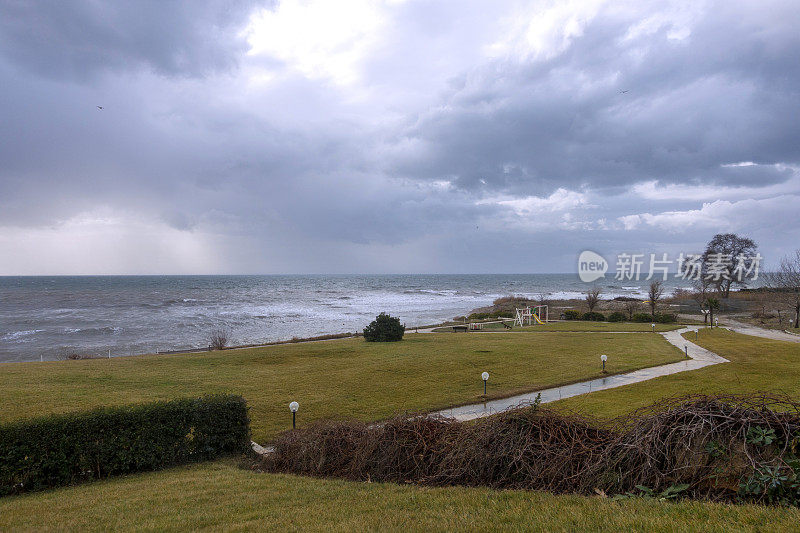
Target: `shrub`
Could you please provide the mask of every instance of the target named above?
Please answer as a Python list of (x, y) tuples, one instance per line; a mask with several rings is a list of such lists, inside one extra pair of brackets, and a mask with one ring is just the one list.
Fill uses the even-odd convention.
[(492, 313), (491, 314), (491, 318), (515, 318), (515, 313), (511, 311), (496, 311)]
[(130, 406), (103, 408), (86, 412), (49, 416), (7, 423), (0, 426), (0, 495), (43, 489), (129, 473), (161, 469), (181, 464), (213, 459), (223, 455), (245, 452), (250, 444), (249, 419), (245, 401), (241, 396), (219, 395), (193, 399), (183, 399)]
[(605, 321), (606, 317), (602, 313), (598, 312), (591, 311), (586, 313), (582, 315), (581, 319), (587, 321)]
[(405, 329), (398, 318), (392, 317), (385, 313), (380, 313), (375, 320), (364, 329), (364, 339), (370, 342), (388, 342), (399, 341), (402, 339)]
[(473, 313), (468, 316), (468, 319), (473, 320), (482, 320), (490, 318), (492, 316), (490, 313), (486, 312), (480, 312), (476, 313)]
[(677, 315), (673, 313), (659, 313), (655, 315), (655, 322), (660, 323), (677, 323)]
[(634, 322), (645, 323), (649, 323), (654, 321), (652, 316), (650, 314), (644, 313), (635, 313), (632, 317), (632, 321)]
[(623, 322), (627, 319), (627, 315), (623, 312), (615, 311), (609, 315), (608, 320), (610, 322)]
[(564, 318), (567, 320), (580, 320), (581, 316), (580, 312), (576, 310), (566, 310), (564, 313)]
[(209, 343), (212, 349), (217, 350), (221, 350), (227, 347), (230, 340), (230, 332), (229, 328), (225, 327), (218, 327), (213, 329), (209, 335)]
[(557, 493), (640, 495), (668, 500), (685, 497), (730, 501), (800, 505), (800, 459), (796, 456), (800, 432), (800, 404), (779, 396), (754, 394), (739, 396), (693, 396), (664, 399), (609, 423), (544, 408), (517, 408), (469, 424), (451, 419), (403, 415), (375, 425), (359, 421), (321, 421), (281, 435), (275, 444), (275, 452), (262, 459), (261, 467), (268, 471), (318, 476), (332, 476), (358, 481), (413, 483), (436, 486), (447, 485), (486, 486), (498, 489), (548, 490)]

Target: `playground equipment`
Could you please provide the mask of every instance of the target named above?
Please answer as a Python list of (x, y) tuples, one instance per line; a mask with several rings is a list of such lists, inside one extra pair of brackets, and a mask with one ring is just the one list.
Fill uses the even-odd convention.
[(534, 321), (539, 324), (545, 324), (548, 320), (549, 316), (548, 307), (547, 305), (540, 305), (540, 306), (520, 308), (516, 308), (516, 317), (513, 325), (525, 326), (523, 325), (532, 325)]

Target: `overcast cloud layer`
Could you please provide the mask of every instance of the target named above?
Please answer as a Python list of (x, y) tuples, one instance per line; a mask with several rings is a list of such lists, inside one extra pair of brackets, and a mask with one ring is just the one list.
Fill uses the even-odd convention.
[(769, 263), (799, 246), (800, 166), (800, 2), (719, 2), (331, 1), (232, 2), (0, 2), (0, 274), (189, 273), (573, 272), (579, 251), (590, 248), (612, 259), (617, 252), (697, 252), (715, 232), (740, 232), (755, 238)]

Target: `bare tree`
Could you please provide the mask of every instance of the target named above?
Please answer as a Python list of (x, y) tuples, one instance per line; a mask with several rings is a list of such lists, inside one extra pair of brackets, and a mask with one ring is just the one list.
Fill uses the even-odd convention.
[(628, 314), (630, 320), (632, 320), (633, 314), (637, 311), (639, 307), (641, 302), (638, 300), (631, 298), (632, 299), (625, 300), (623, 305), (625, 310)]
[(217, 350), (221, 350), (225, 348), (228, 344), (230, 340), (230, 329), (226, 327), (215, 327), (211, 332), (209, 336), (209, 341), (211, 348)]
[(752, 239), (730, 233), (715, 235), (709, 242), (703, 255), (703, 277), (710, 279), (722, 296), (728, 299), (732, 284), (746, 285), (746, 280), (741, 277), (741, 272), (735, 273), (740, 256), (743, 260), (743, 266), (747, 269), (752, 269), (755, 255), (757, 251), (757, 245)]
[(600, 299), (601, 289), (597, 287), (590, 289), (586, 292), (585, 300), (588, 307), (589, 312), (593, 312)]
[(778, 268), (776, 271), (767, 275), (767, 279), (769, 286), (776, 292), (777, 298), (791, 307), (795, 314), (794, 323), (795, 328), (799, 328), (800, 316), (800, 248), (792, 254), (787, 255), (782, 259)]
[(662, 281), (658, 280), (651, 282), (649, 287), (648, 296), (648, 303), (650, 307), (652, 316), (655, 318), (658, 303), (662, 298), (664, 290)]

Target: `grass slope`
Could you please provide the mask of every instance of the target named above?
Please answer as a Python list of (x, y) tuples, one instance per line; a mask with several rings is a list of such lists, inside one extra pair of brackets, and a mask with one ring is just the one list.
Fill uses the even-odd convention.
[[(551, 322), (544, 325), (534, 325), (521, 327), (517, 326), (508, 331), (502, 324), (494, 322), (484, 324), (483, 329), (476, 332), (499, 331), (544, 333), (553, 332), (652, 332), (651, 323), (611, 322), (566, 321), (560, 322)], [(668, 331), (679, 329), (684, 326), (676, 324), (656, 324), (655, 330), (659, 332)], [(439, 332), (447, 332), (452, 333), (452, 325), (433, 330)], [(508, 324), (513, 323), (508, 318)]]
[(386, 418), (400, 411), (427, 410), (480, 401), (483, 389), (480, 373), (488, 370), (490, 395), (501, 396), (600, 376), (599, 353), (610, 354), (610, 372), (619, 372), (681, 360), (683, 354), (657, 334), (584, 334), (568, 333), (541, 335), (533, 333), (440, 334), (410, 334), (400, 343), (367, 343), (361, 338), (184, 355), (168, 355), (41, 363), (9, 363), (0, 365), (0, 420), (4, 421), (47, 413), (80, 410), (100, 405), (125, 404), (214, 392), (231, 392), (244, 395), (250, 405), (254, 439), (269, 440), (291, 423), (287, 405), (292, 399), (300, 402), (299, 423), (339, 415), (369, 420)]
[(800, 344), (767, 339), (735, 333), (725, 329), (701, 329), (696, 342), (694, 333), (686, 333), (684, 337), (726, 358), (731, 362), (688, 372), (671, 375), (644, 382), (563, 400), (550, 405), (559, 408), (568, 408), (606, 417), (622, 415), (636, 408), (645, 406), (663, 397), (697, 393), (741, 393), (759, 391), (767, 391), (787, 394), (794, 398), (800, 397)]
[(349, 482), (280, 475), (259, 474), (237, 468), (228, 462), (218, 462), (110, 480), (87, 485), (0, 499), (0, 530), (115, 530), (119, 531), (142, 530), (174, 531), (181, 530), (205, 530), (428, 531), (578, 531), (708, 531), (712, 532), (793, 530), (800, 519), (799, 509), (727, 505), (692, 501), (669, 503), (640, 499), (612, 502), (607, 499), (552, 495), (545, 493), (455, 487), (439, 488)]

